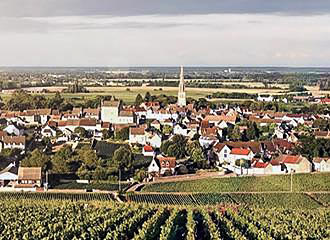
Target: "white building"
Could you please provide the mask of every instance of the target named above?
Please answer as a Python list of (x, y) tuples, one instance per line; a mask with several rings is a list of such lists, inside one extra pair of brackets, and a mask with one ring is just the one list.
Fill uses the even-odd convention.
[(130, 127), (129, 130), (129, 143), (132, 144), (138, 144), (145, 145), (146, 143), (146, 137), (145, 130), (144, 128)]
[(129, 124), (134, 123), (135, 120), (133, 112), (129, 111), (126, 111), (122, 110), (122, 106), (120, 101), (104, 101), (102, 102), (101, 111), (101, 120), (104, 122), (109, 122), (115, 124)]
[(270, 95), (258, 95), (257, 100), (257, 101), (266, 102), (272, 102), (274, 99), (274, 97)]

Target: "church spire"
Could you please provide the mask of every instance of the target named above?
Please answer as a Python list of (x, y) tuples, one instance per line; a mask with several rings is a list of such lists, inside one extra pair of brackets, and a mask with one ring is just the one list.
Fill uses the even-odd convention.
[(179, 85), (178, 98), (178, 105), (181, 106), (186, 106), (186, 97), (185, 88), (184, 75), (184, 71), (183, 66), (181, 66), (180, 79)]

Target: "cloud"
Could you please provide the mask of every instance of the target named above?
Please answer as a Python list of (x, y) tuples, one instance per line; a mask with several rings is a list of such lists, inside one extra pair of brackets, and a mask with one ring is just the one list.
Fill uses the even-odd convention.
[(101, 15), (124, 16), (149, 15), (171, 15), (194, 14), (240, 14), (244, 13), (249, 14), (273, 14), (296, 15), (309, 15), (330, 14), (330, 1), (326, 0), (201, 0), (119, 0), (33, 0), (0, 0), (0, 16), (7, 17), (38, 17), (71, 16), (88, 16)]
[[(299, 16), (293, 17), (282, 15), (248, 14), (220, 14), (192, 15), (167, 15), (113, 17), (109, 16), (81, 16), (24, 18), (26, 26), (20, 26), (21, 22), (15, 22), (16, 30), (0, 27), (0, 65), (65, 66), (79, 66), (176, 65), (255, 65), (259, 66), (270, 65), (309, 66), (329, 66), (330, 51), (327, 45), (330, 40), (329, 15), (313, 16)], [(24, 31), (28, 26), (35, 31)]]

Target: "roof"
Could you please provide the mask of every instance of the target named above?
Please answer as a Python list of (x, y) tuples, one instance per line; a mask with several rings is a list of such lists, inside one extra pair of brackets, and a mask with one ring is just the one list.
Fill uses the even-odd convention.
[(223, 115), (207, 115), (204, 119), (204, 120), (214, 122), (219, 122), (223, 121), (228, 122), (236, 122), (236, 117), (235, 115), (231, 116)]
[(227, 144), (222, 143), (218, 143), (213, 147), (216, 152), (220, 152), (226, 145)]
[(330, 162), (330, 157), (315, 157), (314, 159), (313, 157), (313, 162), (316, 163), (321, 163), (322, 161), (329, 162)]
[(174, 157), (159, 157), (157, 158), (159, 161), (161, 169), (162, 167), (165, 168), (175, 168), (176, 164), (176, 158)]
[(130, 130), (130, 135), (144, 135), (145, 133), (145, 129), (143, 128), (131, 127)]
[(302, 156), (298, 155), (282, 155), (277, 158), (274, 160), (281, 162), (279, 163), (294, 164), (299, 164), (303, 158)]
[(254, 168), (266, 168), (269, 164), (270, 163), (266, 163), (259, 161), (258, 161), (254, 164)]
[(5, 137), (3, 136), (8, 136), (7, 132), (5, 131), (0, 131), (0, 138)]
[(244, 141), (235, 142), (227, 141), (229, 142), (224, 142), (226, 145), (232, 148), (245, 148), (245, 149), (249, 148), (254, 153), (260, 153), (261, 151), (261, 147), (260, 142), (255, 141), (243, 142)]
[(19, 167), (18, 172), (18, 180), (41, 180), (41, 167)]
[(100, 111), (100, 109), (98, 108), (86, 108), (88, 109), (84, 109), (83, 112), (84, 114), (88, 115), (92, 115), (96, 116), (99, 115)]
[(145, 146), (144, 147), (144, 151), (149, 152), (153, 152), (153, 150), (152, 146), (147, 145)]
[(25, 136), (4, 136), (2, 139), (4, 143), (11, 144), (25, 144), (25, 140), (26, 140)]
[(110, 127), (110, 122), (102, 122), (101, 124), (101, 128), (104, 128), (109, 129)]
[(102, 106), (107, 107), (119, 107), (120, 101), (103, 101)]
[(248, 149), (237, 148), (233, 148), (231, 151), (231, 154), (240, 155), (248, 155), (250, 152), (250, 150)]
[(119, 116), (126, 117), (132, 117), (133, 116), (133, 112), (128, 110), (122, 110), (121, 112), (120, 110)]

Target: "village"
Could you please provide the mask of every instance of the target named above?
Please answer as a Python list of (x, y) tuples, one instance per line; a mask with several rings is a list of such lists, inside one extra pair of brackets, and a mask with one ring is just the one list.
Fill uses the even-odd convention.
[[(78, 173), (78, 181), (115, 179), (119, 171), (126, 172), (126, 180), (139, 174), (139, 181), (155, 181), (163, 177), (177, 176), (194, 173), (199, 170), (206, 170), (223, 174), (234, 174), (234, 176), (288, 174), (297, 173), (330, 172), (330, 156), (319, 146), (311, 153), (306, 152), (306, 145), (313, 145), (308, 141), (308, 137), (318, 141), (330, 139), (330, 133), (326, 127), (330, 119), (329, 114), (296, 114), (284, 112), (252, 110), (238, 106), (232, 107), (222, 104), (215, 108), (205, 107), (198, 107), (193, 103), (187, 103), (185, 90), (184, 71), (182, 66), (177, 103), (166, 104), (162, 102), (150, 100), (150, 95), (143, 98), (135, 105), (126, 105), (119, 99), (102, 100), (99, 108), (74, 108), (68, 111), (60, 111), (56, 109), (29, 109), (21, 111), (2, 111), (0, 117), (1, 125), (0, 138), (0, 151), (10, 156), (6, 158), (7, 165), (2, 167), (0, 175), (2, 190), (33, 191), (53, 185), (48, 181), (48, 173), (67, 174)], [(78, 166), (65, 169), (55, 166), (55, 162), (33, 162), (33, 153), (35, 158), (45, 158), (64, 152), (70, 148), (70, 158), (82, 142), (88, 147), (87, 152), (83, 152), (78, 157), (86, 154), (90, 157), (85, 162), (80, 159), (75, 159)], [(104, 156), (108, 158), (117, 158), (117, 162), (107, 159), (107, 164), (90, 162), (93, 158), (97, 162)], [(144, 164), (135, 166), (135, 171), (130, 170), (137, 155)], [(56, 163), (60, 166), (68, 163), (64, 156)], [(110, 166), (114, 168), (111, 179), (106, 169)], [(89, 172), (94, 171), (95, 175), (90, 176)], [(326, 98), (320, 103), (327, 103)], [(260, 102), (268, 99), (259, 99)]]

